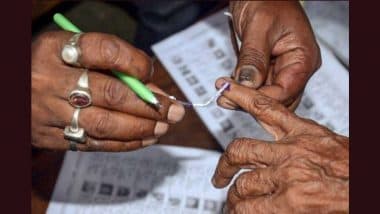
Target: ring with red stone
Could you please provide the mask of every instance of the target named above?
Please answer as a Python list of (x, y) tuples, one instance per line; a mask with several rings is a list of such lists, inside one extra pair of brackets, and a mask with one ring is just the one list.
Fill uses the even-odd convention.
[(84, 108), (90, 106), (92, 103), (91, 92), (88, 86), (88, 71), (86, 68), (85, 70), (80, 77), (77, 84), (77, 88), (70, 92), (68, 100), (71, 105), (76, 108)]

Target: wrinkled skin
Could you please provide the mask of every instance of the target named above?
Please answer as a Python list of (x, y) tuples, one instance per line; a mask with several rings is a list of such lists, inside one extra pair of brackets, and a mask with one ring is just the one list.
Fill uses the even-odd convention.
[[(312, 75), (321, 65), (321, 57), (319, 48), (307, 17), (298, 1), (281, 1), (277, 2), (265, 1), (230, 1), (230, 11), (232, 15), (232, 28), (230, 32), (236, 32), (236, 34), (241, 41), (241, 48), (238, 54), (238, 63), (232, 77), (241, 84), (258, 90), (264, 94), (286, 105), (289, 109), (294, 110), (299, 103), (302, 93), (307, 82)], [(236, 109), (238, 105), (224, 96), (218, 100), (218, 104), (228, 109)], [(232, 41), (236, 40), (233, 33), (231, 33)]]
[[(224, 92), (224, 96), (233, 101), (250, 114), (269, 132), (273, 134), (275, 142), (267, 142), (249, 138), (236, 139), (228, 146), (225, 152), (221, 157), (216, 168), (212, 181), (215, 187), (222, 188), (231, 183), (234, 176), (236, 177), (229, 189), (225, 211), (229, 213), (285, 213), (348, 213), (349, 173), (349, 139), (335, 133), (311, 120), (300, 118), (277, 101), (256, 90), (240, 85), (228, 78), (221, 78), (215, 83), (218, 89), (227, 81), (232, 83), (230, 90)], [(237, 174), (241, 169), (248, 169), (248, 171)]]
[[(81, 110), (79, 117), (79, 126), (85, 129), (88, 135), (87, 141), (83, 144), (78, 144), (78, 150), (87, 151), (127, 151), (137, 149), (155, 143), (159, 137), (167, 132), (169, 123), (175, 123), (181, 120), (185, 113), (182, 105), (171, 103), (162, 90), (148, 82), (152, 72), (153, 68), (150, 58), (140, 50), (136, 49), (126, 42), (115, 36), (99, 33), (86, 33), (79, 39), (79, 44), (82, 54), (79, 60), (81, 67), (75, 67), (65, 64), (60, 57), (60, 53), (65, 43), (70, 39), (73, 34), (68, 32), (59, 31), (45, 33), (35, 40), (32, 45), (32, 106), (32, 144), (37, 147), (49, 149), (64, 150), (69, 148), (69, 142), (63, 138), (63, 128), (70, 124), (74, 109), (67, 101), (70, 91), (77, 87), (77, 82), (84, 68), (89, 68), (89, 86), (92, 93), (93, 105)], [(120, 81), (111, 75), (110, 69), (114, 69), (136, 77), (146, 82), (148, 86), (154, 91), (162, 106), (158, 110), (141, 100), (126, 86)]]

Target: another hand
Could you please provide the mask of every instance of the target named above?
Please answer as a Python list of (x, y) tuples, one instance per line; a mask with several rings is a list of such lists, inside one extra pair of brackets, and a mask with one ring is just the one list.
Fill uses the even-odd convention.
[[(308, 19), (303, 10), (301, 5), (296, 1), (282, 1), (278, 2), (262, 1), (230, 1), (230, 11), (232, 14), (233, 28), (242, 42), (240, 52), (238, 56), (238, 62), (233, 78), (241, 84), (258, 90), (264, 94), (282, 103), (294, 111), (299, 102), (304, 88), (307, 82), (312, 75), (321, 65), (321, 60), (320, 51)], [(221, 106), (230, 109), (236, 109), (237, 104), (223, 96), (218, 101)]]
[(254, 117), (271, 133), (275, 136), (276, 142), (267, 142), (248, 138), (236, 139), (230, 144), (220, 159), (213, 177), (213, 183), (215, 187), (220, 188), (227, 186), (235, 175), (242, 169), (252, 169), (239, 175), (229, 189), (226, 208), (229, 213), (348, 213), (349, 173), (349, 139), (333, 132), (311, 120), (300, 118), (281, 104), (258, 91), (239, 85), (232, 80), (226, 78), (218, 80), (216, 84), (218, 89), (225, 81), (231, 82), (230, 90), (224, 92), (224, 96), (236, 103)]
[(35, 147), (64, 150), (69, 148), (69, 142), (63, 137), (63, 128), (70, 124), (74, 109), (67, 101), (69, 93), (76, 87), (77, 82), (85, 67), (90, 69), (89, 74), (89, 87), (92, 93), (92, 105), (80, 111), (79, 120), (79, 126), (85, 129), (88, 135), (87, 141), (83, 144), (78, 144), (77, 149), (87, 151), (125, 151), (137, 149), (155, 143), (158, 137), (167, 132), (169, 123), (175, 123), (181, 120), (185, 113), (183, 106), (171, 103), (161, 90), (150, 83), (146, 84), (155, 92), (162, 106), (158, 111), (143, 101), (123, 83), (110, 74), (111, 68), (134, 76), (145, 82), (149, 80), (153, 67), (150, 59), (147, 55), (116, 36), (99, 33), (85, 33), (80, 37), (79, 46), (82, 52), (80, 60), (81, 68), (70, 66), (64, 63), (60, 56), (61, 50), (73, 34), (68, 32), (59, 31), (46, 33), (40, 36), (32, 45), (32, 143)]

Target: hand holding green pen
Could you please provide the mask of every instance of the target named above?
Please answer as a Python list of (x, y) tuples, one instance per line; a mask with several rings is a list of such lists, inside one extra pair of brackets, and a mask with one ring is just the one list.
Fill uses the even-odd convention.
[[(113, 70), (113, 74), (118, 77), (121, 81), (127, 85), (143, 100), (160, 108), (160, 104), (158, 100), (150, 90), (142, 83), (137, 79), (120, 72)], [(56, 24), (64, 30), (73, 32), (78, 33), (83, 32), (60, 13), (56, 13), (53, 17), (54, 20)]]
[[(75, 144), (78, 151), (95, 151), (112, 152), (129, 151), (145, 147), (156, 143), (161, 136), (167, 133), (170, 124), (175, 124), (183, 119), (185, 112), (183, 105), (170, 100), (164, 91), (149, 81), (151, 66), (151, 59), (142, 51), (134, 47), (119, 37), (108, 34), (96, 32), (89, 32), (82, 35), (60, 30), (61, 31), (46, 31), (35, 37), (31, 44), (31, 95), (32, 99), (31, 106), (31, 119), (32, 143), (35, 147), (47, 149), (62, 150), (72, 149)], [(142, 81), (147, 87), (153, 91), (160, 104), (160, 108), (154, 108), (142, 99), (129, 87), (117, 78), (110, 76), (111, 70), (117, 70), (132, 75)], [(71, 126), (74, 117), (82, 131), (77, 133), (88, 136), (74, 142), (86, 142), (74, 144), (65, 138), (65, 128)], [(80, 64), (74, 64), (78, 58), (73, 53), (70, 61), (69, 47), (78, 48), (75, 52), (79, 50)], [(90, 107), (84, 108), (79, 112), (74, 105), (82, 106), (86, 103), (90, 103)], [(89, 96), (81, 89), (82, 85), (91, 91)], [(79, 37), (81, 42), (76, 43)], [(90, 102), (86, 98), (90, 98)]]

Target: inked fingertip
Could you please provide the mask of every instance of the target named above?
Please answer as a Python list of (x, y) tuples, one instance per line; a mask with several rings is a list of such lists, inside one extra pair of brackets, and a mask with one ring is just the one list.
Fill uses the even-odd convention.
[(231, 83), (227, 82), (222, 85), (228, 84), (227, 85), (227, 86), (225, 90), (228, 91), (230, 91), (231, 85)]
[(222, 78), (218, 78), (215, 83), (215, 85), (216, 89), (220, 89), (225, 83), (229, 83), (231, 80), (230, 78), (226, 77), (220, 77)]

